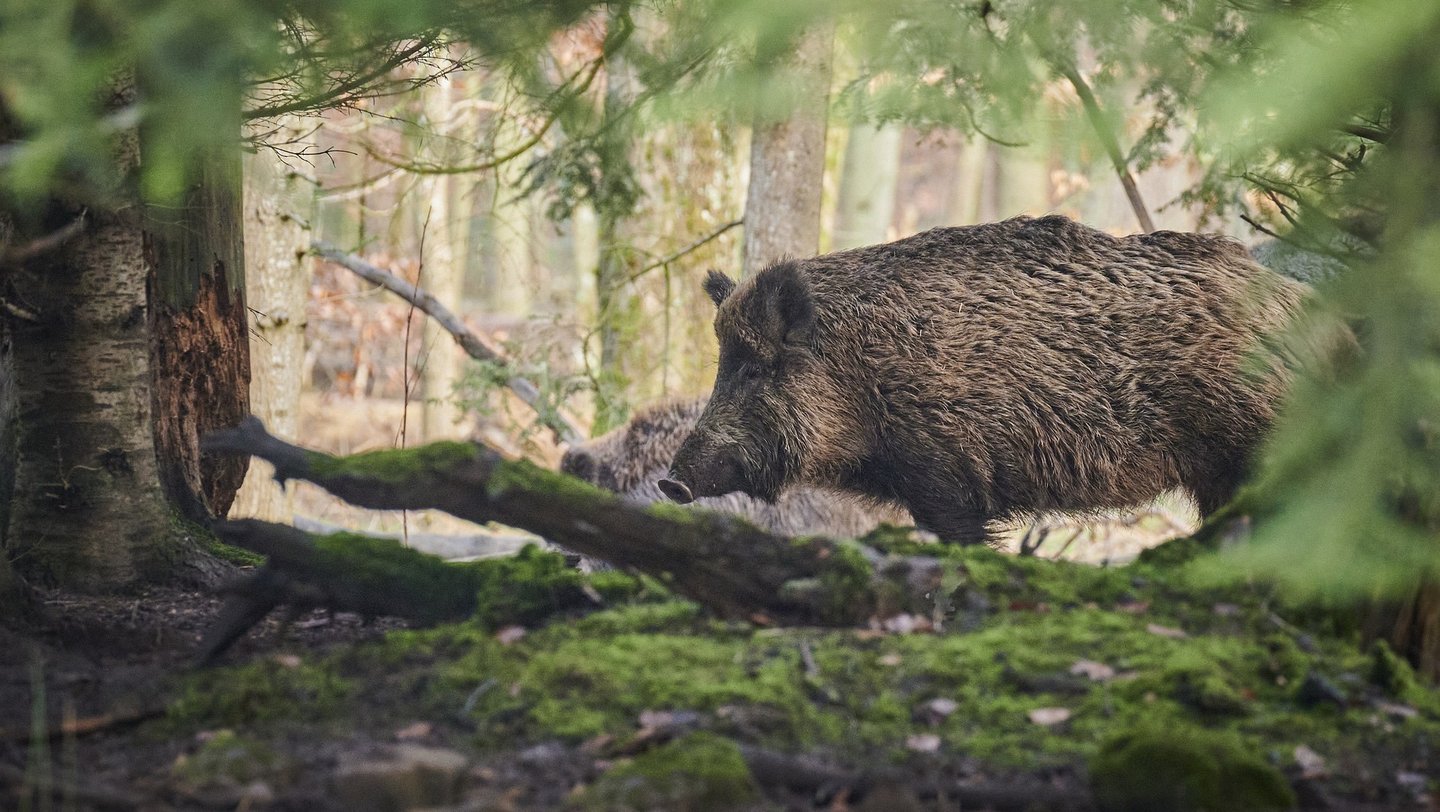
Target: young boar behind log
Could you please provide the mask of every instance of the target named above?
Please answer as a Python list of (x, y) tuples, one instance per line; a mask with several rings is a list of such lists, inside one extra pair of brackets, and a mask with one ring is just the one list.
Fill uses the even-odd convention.
[(1176, 487), (1188, 489), (1205, 515), (1229, 501), (1271, 422), (1289, 379), (1290, 357), (1261, 340), (1295, 315), (1309, 288), (1255, 265), (1241, 245), (1224, 237), (1166, 232), (1115, 238), (1055, 215), (959, 228), (939, 228), (898, 242), (777, 264), (738, 285), (716, 271), (704, 287), (716, 303), (720, 359), (714, 392), (693, 433), (683, 443), (661, 488), (676, 502), (740, 491), (770, 501), (796, 483), (834, 486), (907, 506), (919, 525), (950, 541), (975, 543), (987, 540), (987, 522), (1041, 511), (1086, 511), (1135, 505)]
[[(629, 423), (599, 438), (569, 448), (561, 459), (561, 471), (641, 503), (652, 503), (666, 499), (655, 483), (664, 475), (682, 442), (693, 431), (707, 398), (667, 401), (638, 411)], [(787, 536), (820, 534), (840, 538), (852, 538), (866, 534), (882, 523), (906, 526), (914, 523), (902, 510), (870, 503), (874, 501), (815, 488), (795, 487), (770, 503), (738, 493), (695, 500), (695, 506), (740, 515), (759, 527)]]

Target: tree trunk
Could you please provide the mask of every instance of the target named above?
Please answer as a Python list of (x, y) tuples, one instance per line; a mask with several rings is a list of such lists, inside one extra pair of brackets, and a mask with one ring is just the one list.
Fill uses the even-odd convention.
[[(314, 190), (311, 183), (289, 168), (271, 150), (263, 149), (245, 159), (244, 234), (246, 301), (250, 315), (251, 411), (280, 436), (297, 438), (309, 278), (307, 257), (314, 209)], [(275, 485), (268, 463), (254, 461), (232, 506), (229, 515), (288, 521), (293, 513), (293, 494)], [(309, 143), (304, 134), (312, 127), (301, 118), (292, 116), (272, 123), (280, 140), (299, 150)]]
[[(629, 415), (629, 405), (626, 395), (631, 380), (625, 368), (626, 350), (634, 331), (631, 316), (634, 299), (629, 280), (631, 265), (631, 246), (623, 231), (624, 222), (634, 214), (634, 201), (625, 191), (630, 170), (629, 139), (614, 131), (604, 134), (599, 171), (605, 176), (597, 186), (602, 192), (594, 202), (598, 221), (599, 257), (595, 271), (596, 317), (600, 349), (592, 433), (599, 435), (625, 422)], [(617, 56), (607, 59), (603, 131), (617, 125), (633, 100), (632, 80), (627, 64)]]
[[(439, 174), (428, 177), (424, 185), (428, 187), (427, 230), (423, 240), (422, 275), (420, 283), (440, 301), (458, 309), (463, 291), (463, 270), (457, 261), (464, 253), (461, 237), (464, 225), (457, 219), (452, 200), (454, 175)], [(421, 333), (421, 347), (418, 354), (422, 419), (420, 437), (425, 442), (454, 436), (457, 432), (458, 411), (455, 407), (455, 389), (461, 374), (461, 357), (446, 331), (431, 319), (424, 319)], [(427, 125), (433, 137), (451, 134), (447, 119), (453, 93), (453, 78), (448, 75), (438, 78), (433, 85), (424, 89)]]
[(982, 205), (986, 176), (986, 158), (991, 149), (991, 143), (978, 134), (966, 138), (961, 145), (957, 163), (955, 180), (952, 190), (947, 221), (954, 225), (966, 225), (984, 222), (982, 218)]
[[(102, 590), (135, 583), (150, 569), (151, 555), (168, 532), (170, 521), (159, 479), (151, 396), (151, 321), (148, 317), (146, 283), (153, 269), (140, 222), (134, 211), (93, 210), (83, 232), (57, 251), (35, 258), (26, 269), (24, 295), (43, 315), (38, 323), (16, 326), (13, 361), (17, 416), (14, 486), (6, 544), (18, 570), (36, 582)], [(129, 132), (116, 137), (115, 158), (121, 172), (132, 172), (139, 163), (138, 136)], [(133, 99), (133, 86), (116, 95)]]
[(243, 481), (247, 466), (230, 459), (201, 458), (198, 438), (208, 431), (233, 424), (248, 414), (250, 365), (244, 285), (241, 163), (238, 149), (208, 157), (180, 207), (147, 209), (147, 248), (153, 259), (149, 319), (152, 332), (154, 429), (160, 479), (168, 498), (185, 518), (198, 522), (225, 515)]
[(750, 173), (745, 212), (745, 231), (742, 274), (747, 277), (782, 259), (813, 257), (819, 250), (820, 213), (829, 86), (833, 48), (833, 28), (827, 25), (809, 32), (796, 43), (794, 68), (802, 87), (796, 97), (799, 101), (788, 118), (780, 121), (756, 121), (752, 133)]
[[(178, 206), (144, 210), (140, 206), (92, 204), (81, 221), (81, 207), (57, 201), (12, 214), (37, 237), (80, 221), (84, 225), (58, 247), (27, 259), (12, 280), (17, 296), (39, 313), (35, 320), (12, 322), (16, 422), (13, 488), (5, 543), (16, 572), (32, 581), (76, 589), (109, 590), (176, 575), (176, 565), (203, 560), (184, 547), (166, 500), (166, 485), (184, 514), (204, 518), (207, 505), (223, 511), (245, 468), (226, 458), (200, 471), (199, 433), (243, 416), (247, 359), (244, 345), (243, 296), (234, 286), (240, 279), (237, 152), (234, 160), (213, 161)], [(112, 151), (118, 176), (132, 178), (140, 165), (143, 134), (129, 131), (116, 136)], [(111, 100), (118, 107), (134, 103), (134, 80), (125, 79)]]
[(878, 127), (863, 123), (851, 127), (846, 145), (833, 240), (837, 250), (886, 242), (893, 215), (900, 162), (901, 128), (894, 124)]

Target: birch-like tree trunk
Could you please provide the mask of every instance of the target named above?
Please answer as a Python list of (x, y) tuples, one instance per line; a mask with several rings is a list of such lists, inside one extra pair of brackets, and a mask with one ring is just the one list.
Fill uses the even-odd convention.
[[(245, 411), (248, 356), (244, 343), (243, 271), (238, 223), (238, 154), (234, 164), (219, 158), (208, 162), (177, 206), (91, 205), (74, 237), (25, 261), (12, 278), (15, 292), (36, 311), (36, 318), (11, 322), (15, 426), (14, 475), (4, 547), (16, 571), (30, 581), (75, 589), (110, 590), (149, 580), (213, 577), (214, 569), (186, 570), (186, 565), (207, 563), (174, 521), (175, 511), (201, 519), (226, 507), (245, 467), (200, 459), (198, 434), (237, 421)], [(39, 238), (77, 220), (81, 207), (55, 201), (10, 216)], [(112, 148), (118, 176), (132, 178), (142, 162), (143, 134), (128, 130), (115, 136)], [(135, 102), (134, 80), (120, 79), (110, 102), (118, 108)], [(46, 210), (43, 222), (29, 215)]]
[[(298, 437), (307, 300), (310, 277), (308, 255), (314, 211), (314, 184), (270, 149), (261, 149), (245, 159), (245, 186), (244, 229), (247, 303), (250, 315), (251, 411), (277, 436)], [(229, 516), (261, 518), (272, 521), (289, 521), (293, 513), (293, 492), (276, 486), (269, 463), (254, 461), (232, 506)], [(287, 150), (302, 153), (313, 143), (314, 122), (293, 116), (267, 123), (278, 143), (284, 141)]]
[(796, 44), (793, 67), (798, 85), (797, 103), (789, 117), (779, 121), (756, 120), (752, 134), (749, 184), (747, 192), (742, 274), (747, 277), (782, 259), (811, 257), (819, 251), (821, 193), (825, 152), (825, 139), (834, 33), (832, 26), (826, 25), (807, 32)]
[(846, 144), (833, 237), (834, 248), (838, 250), (886, 242), (894, 211), (895, 196), (899, 173), (902, 129), (896, 125), (874, 126), (867, 123), (860, 123), (850, 128)]
[[(169, 517), (158, 475), (151, 397), (151, 332), (145, 283), (152, 270), (139, 217), (133, 209), (124, 211), (92, 210), (82, 232), (59, 249), (32, 259), (16, 281), (40, 315), (37, 323), (14, 322), (12, 366), (17, 419), (13, 493), (6, 536), (7, 553), (19, 571), (32, 581), (84, 588), (118, 587), (140, 580), (158, 543), (169, 531)], [(139, 136), (130, 131), (116, 137), (113, 156), (121, 173), (133, 171), (140, 163)], [(132, 83), (116, 92), (116, 106), (134, 98)]]
[[(423, 187), (429, 195), (424, 203), (428, 224), (423, 242), (422, 275), (421, 284), (441, 302), (457, 310), (461, 303), (464, 275), (457, 258), (464, 255), (463, 238), (465, 223), (458, 218), (453, 199), (455, 175), (439, 174), (428, 177)], [(458, 411), (455, 406), (455, 391), (462, 369), (460, 352), (446, 331), (431, 319), (424, 319), (419, 357), (420, 393), (422, 406), (421, 441), (428, 442), (455, 436)], [(453, 74), (445, 74), (423, 90), (427, 126), (435, 136), (460, 135), (452, 132), (450, 109), (455, 89)]]

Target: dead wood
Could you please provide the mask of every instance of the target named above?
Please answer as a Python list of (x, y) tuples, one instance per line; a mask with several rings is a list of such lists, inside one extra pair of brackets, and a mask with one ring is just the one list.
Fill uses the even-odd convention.
[[(203, 444), (208, 453), (252, 454), (272, 463), (278, 479), (305, 479), (356, 505), (376, 509), (438, 509), (478, 523), (494, 521), (534, 532), (571, 550), (662, 580), (668, 587), (724, 617), (780, 624), (850, 625), (936, 603), (929, 595), (940, 583), (940, 562), (926, 558), (884, 557), (858, 544), (817, 537), (793, 539), (768, 533), (734, 516), (667, 505), (640, 506), (571, 478), (521, 461), (510, 461), (479, 445), (452, 443), (339, 458), (304, 449), (270, 436), (259, 421), (250, 417), (237, 428), (211, 434)], [(371, 614), (396, 614), (431, 621), (468, 611), (457, 596), (466, 587), (450, 585), (442, 607), (430, 605), (441, 597), (430, 587), (411, 593), (405, 585), (382, 586), (382, 568), (371, 569), (362, 592), (338, 590), (331, 580), (354, 576), (353, 568), (367, 566), (358, 555), (339, 556), (336, 546), (320, 549), (301, 530), (251, 521), (221, 523), (217, 529), (224, 540), (267, 555), (269, 571), (305, 585), (319, 604)], [(300, 597), (289, 583), (278, 588), (268, 584), (261, 600), (291, 601)], [(366, 539), (368, 555), (402, 547), (392, 542)], [(406, 568), (441, 562), (409, 549)]]

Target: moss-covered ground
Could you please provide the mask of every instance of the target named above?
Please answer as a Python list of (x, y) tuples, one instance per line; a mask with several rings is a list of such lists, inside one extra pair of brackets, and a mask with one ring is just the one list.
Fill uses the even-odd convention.
[[(223, 729), (262, 752), (286, 752), (299, 739), (353, 739), (359, 733), (384, 741), (419, 721), (426, 738), (470, 755), (478, 765), (471, 796), (492, 797), (509, 780), (513, 808), (723, 809), (795, 804), (757, 785), (739, 755), (739, 746), (784, 754), (816, 754), (856, 772), (963, 766), (963, 775), (1049, 777), (1112, 809), (1288, 808), (1321, 800), (1403, 806), (1440, 787), (1440, 694), (1418, 684), (1406, 665), (1383, 647), (1365, 647), (1343, 610), (1289, 605), (1264, 585), (1192, 583), (1187, 552), (1178, 547), (1126, 567), (1110, 569), (1006, 556), (984, 549), (947, 550), (949, 575), (931, 617), (907, 618), (876, 629), (761, 628), (717, 620), (654, 584), (611, 573), (590, 586), (599, 607), (588, 614), (568, 614), (527, 630), (491, 628), (482, 619), (430, 629), (392, 632), (382, 640), (314, 656), (260, 660), (185, 677), (165, 717), (142, 728), (142, 734), (167, 738)], [(539, 748), (571, 766), (551, 770), (560, 786), (548, 795), (510, 769)], [(497, 590), (526, 594), (530, 569), (554, 580), (533, 552)], [(942, 786), (915, 795), (943, 807)], [(186, 780), (208, 761), (190, 759)], [(673, 729), (656, 734), (657, 718), (670, 720)]]

